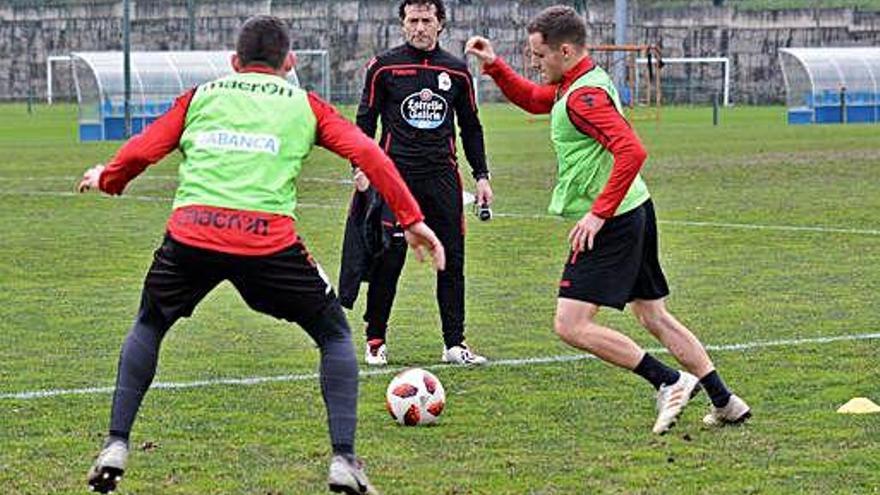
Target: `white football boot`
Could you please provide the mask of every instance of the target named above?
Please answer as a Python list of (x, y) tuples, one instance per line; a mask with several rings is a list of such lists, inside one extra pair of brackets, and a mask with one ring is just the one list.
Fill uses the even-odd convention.
[(385, 343), (382, 340), (380, 345), (375, 345), (378, 339), (366, 342), (364, 359), (365, 363), (370, 366), (383, 366), (387, 365), (387, 352)]
[(358, 461), (352, 462), (340, 455), (334, 455), (331, 460), (328, 478), (328, 484), (330, 491), (337, 493), (342, 493), (348, 495), (378, 495), (379, 492), (371, 485), (364, 471), (362, 461)]
[(653, 433), (662, 435), (667, 432), (676, 422), (679, 416), (692, 396), (696, 394), (699, 390), (699, 380), (696, 376), (684, 371), (679, 371), (680, 375), (679, 379), (675, 383), (668, 385), (662, 385), (657, 393), (657, 405), (658, 415), (653, 428)]
[(118, 484), (121, 480), (124, 472), (128, 457), (129, 451), (127, 444), (121, 440), (112, 440), (102, 450), (98, 456), (88, 474), (88, 483), (90, 491), (95, 491), (99, 493), (111, 493), (116, 490)]
[(723, 407), (712, 407), (710, 413), (703, 418), (703, 422), (707, 425), (712, 426), (722, 426), (742, 423), (751, 417), (751, 410), (747, 403), (736, 395), (731, 395), (728, 403)]
[(462, 344), (447, 349), (445, 348), (441, 357), (442, 362), (461, 365), (481, 365), (487, 363), (487, 358), (479, 355), (470, 350), (466, 344), (462, 343)]

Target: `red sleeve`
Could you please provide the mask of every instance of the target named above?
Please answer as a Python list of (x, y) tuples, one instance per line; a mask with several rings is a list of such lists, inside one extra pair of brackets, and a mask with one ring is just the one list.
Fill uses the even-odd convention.
[(549, 114), (556, 100), (557, 92), (557, 85), (539, 85), (519, 75), (498, 56), (495, 61), (491, 64), (484, 66), (483, 72), (492, 77), (506, 97), (513, 103), (531, 114)]
[(141, 133), (128, 140), (106, 167), (100, 177), (99, 184), (100, 190), (108, 194), (118, 195), (122, 193), (128, 183), (142, 172), (150, 165), (157, 162), (178, 147), (180, 138), (184, 129), (187, 111), (195, 91), (195, 87), (176, 99), (172, 107), (164, 114), (158, 118)]
[(314, 94), (309, 92), (309, 102), (317, 120), (317, 144), (349, 160), (363, 171), (391, 208), (400, 224), (405, 228), (425, 219), (415, 199), (402, 179), (393, 163), (374, 141), (365, 135), (358, 127), (341, 116), (334, 107)]
[(592, 87), (583, 87), (572, 92), (566, 103), (568, 116), (573, 125), (582, 133), (596, 140), (614, 156), (613, 166), (608, 182), (592, 206), (592, 212), (603, 219), (612, 217), (625, 196), (647, 157), (647, 154), (638, 137), (604, 90)]

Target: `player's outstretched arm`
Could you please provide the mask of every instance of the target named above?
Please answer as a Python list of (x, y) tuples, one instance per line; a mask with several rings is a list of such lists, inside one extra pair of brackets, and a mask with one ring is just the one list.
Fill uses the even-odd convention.
[(78, 186), (79, 193), (90, 190), (98, 190), (113, 195), (121, 194), (129, 182), (139, 175), (149, 166), (159, 161), (178, 147), (185, 125), (186, 115), (195, 90), (193, 89), (178, 97), (170, 109), (151, 124), (141, 133), (128, 140), (108, 164), (95, 166), (85, 172)]
[(539, 85), (519, 75), (496, 54), (490, 41), (484, 37), (476, 36), (469, 39), (466, 44), (465, 53), (475, 57), (482, 62), (483, 72), (491, 77), (499, 87), (504, 95), (513, 103), (529, 113), (538, 114), (550, 113), (555, 102), (557, 89), (557, 85)]

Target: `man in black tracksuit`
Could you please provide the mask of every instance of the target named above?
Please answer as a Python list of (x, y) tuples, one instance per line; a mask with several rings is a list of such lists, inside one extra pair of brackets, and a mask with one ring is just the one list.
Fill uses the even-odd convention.
[[(375, 136), (378, 118), (382, 123), (380, 145), (392, 159), (421, 207), (427, 224), (435, 231), (446, 249), (446, 270), (438, 272), (437, 295), (445, 346), (442, 361), (460, 364), (482, 364), (486, 359), (472, 352), (464, 343), (464, 226), (461, 179), (458, 170), (454, 119), (457, 118), (464, 150), (476, 183), (476, 203), (488, 205), (493, 201), (485, 155), (482, 127), (479, 120), (471, 76), (465, 61), (438, 47), (437, 40), (445, 19), (445, 10), (442, 0), (402, 0), (398, 8), (406, 43), (375, 57), (368, 65), (365, 84), (357, 115), (357, 125), (369, 136)], [(367, 343), (365, 361), (373, 366), (387, 363), (385, 343), (386, 330), (399, 276), (404, 265), (406, 246), (393, 222), (382, 222), (392, 229), (390, 247), (373, 264), (368, 279), (367, 309), (364, 318), (367, 323)], [(355, 177), (360, 189), (366, 189), (366, 179), (356, 169)]]

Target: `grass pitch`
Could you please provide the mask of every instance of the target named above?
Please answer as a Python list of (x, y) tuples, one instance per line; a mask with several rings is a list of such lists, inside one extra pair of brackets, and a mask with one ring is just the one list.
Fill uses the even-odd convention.
[[(662, 258), (672, 289), (669, 307), (709, 345), (752, 343), (757, 347), (711, 352), (726, 381), (753, 406), (755, 417), (750, 425), (717, 431), (701, 426), (708, 399), (698, 397), (669, 436), (652, 436), (653, 390), (638, 378), (592, 359), (493, 366), (479, 369), (431, 368), (445, 384), (449, 404), (438, 426), (421, 429), (398, 428), (384, 410), (384, 389), (391, 375), (365, 376), (361, 382), (358, 446), (374, 482), (386, 494), (777, 493), (880, 493), (880, 416), (841, 416), (834, 409), (855, 395), (880, 400), (879, 340), (810, 341), (765, 347), (763, 342), (878, 333), (880, 276), (880, 153), (877, 126), (785, 126), (783, 108), (737, 108), (723, 111), (721, 127), (711, 126), (711, 108), (665, 109), (662, 122), (634, 122), (651, 155), (644, 173), (659, 212)], [(113, 386), (117, 354), (137, 307), (142, 279), (162, 235), (175, 185), (177, 155), (148, 170), (121, 198), (73, 195), (76, 179), (87, 166), (107, 160), (119, 143), (77, 144), (74, 108), (42, 106), (30, 117), (22, 106), (0, 106), (0, 253), (0, 492), (14, 494), (85, 493), (85, 474), (107, 426), (111, 394), (104, 392), (25, 399), (18, 393)], [(120, 494), (321, 494), (329, 455), (323, 407), (314, 378), (251, 385), (215, 385), (176, 390), (153, 390), (147, 397), (131, 438), (135, 449)], [(496, 361), (578, 355), (553, 336), (552, 317), (570, 223), (543, 215), (556, 172), (545, 118), (531, 118), (507, 105), (486, 105), (483, 112), (498, 217), (485, 224), (468, 217), (467, 264), (467, 325), (470, 344)], [(212, 292), (191, 318), (176, 325), (163, 345), (158, 383), (314, 374), (318, 354), (302, 330), (251, 312), (227, 284)], [(347, 164), (319, 149), (303, 169), (299, 228), (312, 252), (335, 280), (349, 186)], [(389, 348), (392, 367), (437, 365), (442, 345), (430, 269), (409, 260), (391, 321)], [(607, 310), (600, 317), (650, 348), (657, 346), (628, 314)], [(362, 300), (350, 315), (360, 356)]]

